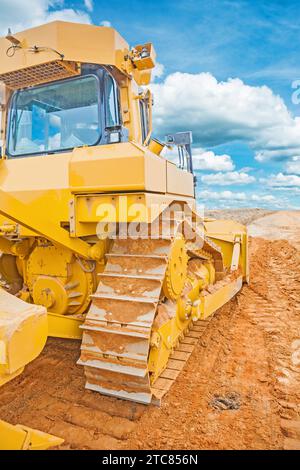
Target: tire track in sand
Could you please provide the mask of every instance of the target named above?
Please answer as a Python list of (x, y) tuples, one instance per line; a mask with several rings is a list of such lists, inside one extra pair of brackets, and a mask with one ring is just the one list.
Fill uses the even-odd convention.
[(281, 419), (281, 430), (284, 436), (284, 449), (300, 449), (300, 325), (300, 253), (285, 240), (269, 242), (257, 239), (253, 241), (254, 249), (252, 269), (255, 273), (250, 286), (245, 288), (244, 293), (246, 297), (245, 308), (249, 316), (254, 319), (265, 332), (266, 336), (266, 345), (270, 352), (270, 365), (274, 383), (274, 391), (279, 407), (279, 412)]

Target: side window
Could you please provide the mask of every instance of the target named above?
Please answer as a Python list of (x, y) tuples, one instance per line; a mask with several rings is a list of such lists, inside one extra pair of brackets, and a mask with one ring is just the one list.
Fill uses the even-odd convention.
[(115, 126), (120, 124), (119, 110), (118, 93), (116, 84), (114, 80), (110, 75), (106, 75), (105, 80), (105, 94), (106, 98), (105, 107), (105, 111), (106, 127), (110, 127)]

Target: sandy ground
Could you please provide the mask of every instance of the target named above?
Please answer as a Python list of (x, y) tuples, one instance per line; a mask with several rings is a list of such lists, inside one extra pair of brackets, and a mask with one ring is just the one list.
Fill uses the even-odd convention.
[(260, 237), (271, 240), (287, 240), (297, 248), (300, 249), (300, 211), (280, 211), (255, 220), (248, 227), (249, 235), (256, 237)]
[[(264, 227), (272, 225), (271, 239), (251, 238), (251, 283), (234, 299), (216, 313), (194, 351), (184, 369), (162, 404), (161, 408), (144, 406), (105, 397), (93, 392), (84, 390), (83, 369), (75, 364), (79, 354), (79, 342), (49, 339), (46, 349), (38, 359), (28, 366), (23, 374), (1, 389), (0, 417), (15, 424), (19, 422), (63, 437), (66, 441), (61, 448), (68, 449), (242, 449), (300, 449), (300, 253), (298, 249), (300, 240), (300, 222), (299, 213), (277, 213), (277, 223), (275, 214), (258, 214), (266, 216), (254, 222), (253, 214), (232, 213), (234, 218), (248, 217), (251, 233), (269, 237), (269, 230)], [(285, 223), (292, 217), (293, 224)]]
[(274, 213), (274, 211), (264, 210), (266, 209), (252, 208), (244, 208), (242, 209), (235, 209), (215, 210), (211, 210), (205, 211), (205, 216), (214, 218), (219, 219), (231, 219), (239, 222), (248, 226), (248, 225), (257, 220), (266, 216)]

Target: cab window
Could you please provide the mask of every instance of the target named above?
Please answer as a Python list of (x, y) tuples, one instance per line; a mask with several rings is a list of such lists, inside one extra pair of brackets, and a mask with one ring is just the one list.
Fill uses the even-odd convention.
[(8, 150), (10, 156), (19, 156), (53, 152), (69, 149), (86, 145), (94, 145), (101, 139), (100, 111), (99, 106), (99, 82), (96, 76), (92, 75), (18, 91), (13, 97), (10, 115)]
[(105, 93), (106, 97), (105, 102), (105, 115), (106, 127), (111, 127), (116, 126), (120, 124), (119, 107), (119, 100), (117, 87), (115, 81), (111, 76), (107, 74), (105, 78)]

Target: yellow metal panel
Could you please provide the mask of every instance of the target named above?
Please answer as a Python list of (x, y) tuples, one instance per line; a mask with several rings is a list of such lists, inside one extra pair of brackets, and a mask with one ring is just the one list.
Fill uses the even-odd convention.
[(57, 446), (63, 443), (64, 440), (58, 437), (32, 429), (31, 428), (19, 425), (14, 426), (1, 420), (0, 421), (0, 450), (45, 450), (51, 447)]
[[(24, 202), (33, 203), (37, 198), (35, 191), (58, 190), (63, 190), (68, 188), (69, 181), (68, 178), (68, 167), (71, 153), (63, 153), (55, 155), (31, 156), (23, 158), (12, 157), (5, 160), (1, 160), (0, 165), (0, 185), (3, 190), (10, 192), (18, 192), (22, 193), (28, 191), (27, 198)], [(26, 198), (23, 194), (21, 198)]]
[[(114, 193), (112, 194), (99, 194), (75, 195), (71, 213), (74, 223), (71, 229), (72, 236), (82, 237), (97, 234), (96, 226), (98, 222), (113, 223), (130, 222), (152, 223), (166, 207), (174, 201), (174, 196), (170, 195), (150, 193), (124, 193), (118, 194)], [(182, 198), (192, 209), (194, 206), (194, 200), (190, 198)]]
[(239, 259), (239, 263), (243, 271), (244, 280), (249, 283), (249, 270), (248, 247), (248, 241), (247, 228), (243, 225), (237, 222), (230, 220), (213, 220), (205, 222), (206, 235), (221, 248), (223, 257), (224, 265), (227, 267), (231, 267), (233, 245), (237, 235), (240, 235), (241, 239), (241, 249)]
[(70, 186), (73, 192), (80, 191), (90, 191), (92, 190), (107, 191), (141, 190), (145, 188), (145, 177), (143, 152), (139, 150), (131, 143), (105, 145), (94, 147), (86, 147), (74, 149), (70, 164)]
[[(61, 221), (68, 221), (69, 216), (68, 211), (68, 204), (70, 197), (68, 167), (71, 154), (59, 154), (61, 155), (38, 156), (22, 158), (11, 158), (0, 161), (0, 188), (4, 191), (14, 196), (17, 200), (21, 201), (29, 207), (31, 214), (42, 213), (47, 214), (47, 219), (51, 219), (53, 223), (60, 225)], [(22, 228), (19, 233), (23, 236), (33, 236), (37, 234), (31, 230)], [(10, 218), (0, 215), (0, 226)]]
[[(164, 193), (166, 192), (166, 160), (147, 150), (148, 148), (129, 142), (124, 143), (105, 145), (94, 147), (88, 147), (78, 148), (74, 150), (70, 163), (70, 186), (73, 192), (80, 191), (114, 191), (143, 190)], [(178, 179), (183, 178), (186, 173), (181, 171), (184, 175), (178, 175)]]
[(82, 331), (79, 326), (82, 324), (84, 319), (82, 316), (68, 315), (69, 316), (63, 315), (59, 315), (52, 313), (48, 313), (48, 335), (51, 337), (55, 337), (73, 339), (82, 339)]
[(136, 194), (130, 194), (118, 195), (114, 194), (98, 195), (80, 195), (76, 196), (75, 201), (76, 222), (81, 223), (88, 223), (92, 222), (96, 223), (104, 217), (106, 222), (129, 222), (133, 220), (137, 221), (137, 215), (139, 215), (138, 221), (144, 222), (148, 222), (148, 208), (146, 205), (145, 193), (138, 193)]
[(228, 302), (232, 298), (241, 290), (243, 281), (242, 275), (236, 279), (222, 287), (218, 289), (215, 293), (206, 295), (200, 295), (201, 302), (200, 306), (201, 312), (201, 319), (205, 319)]
[(167, 161), (167, 192), (169, 193), (188, 196), (192, 197), (194, 193), (193, 176), (192, 174), (186, 171), (180, 170), (174, 163)]
[(165, 173), (166, 161), (149, 151), (144, 147), (129, 142), (124, 143), (105, 145), (94, 147), (79, 148), (74, 150), (70, 163), (70, 185), (73, 192), (80, 191), (104, 191), (149, 190), (159, 192), (166, 192), (166, 177)]
[(146, 190), (156, 192), (171, 192), (167, 190), (167, 180), (166, 169), (167, 161), (163, 158), (149, 151), (145, 155), (145, 186)]
[[(16, 50), (13, 57), (7, 57), (6, 52), (11, 43), (4, 37), (0, 39), (0, 52), (1, 58), (0, 69), (0, 73), (5, 73), (13, 71), (59, 59), (61, 58), (51, 49), (53, 49), (64, 55), (64, 60), (87, 63), (114, 65), (121, 69), (124, 61), (124, 55), (128, 49), (128, 45), (124, 39), (112, 28), (81, 24), (59, 21), (55, 21), (44, 25), (29, 29), (14, 35), (21, 43), (22, 49)], [(33, 53), (25, 49), (34, 46), (42, 46), (46, 48), (42, 51), (37, 53)]]
[(44, 307), (29, 304), (12, 295), (0, 288), (0, 381), (5, 382), (17, 373), (27, 364), (37, 357), (43, 349), (47, 339), (48, 327), (46, 311)]
[(29, 206), (22, 203), (12, 196), (0, 189), (0, 214), (10, 218), (14, 221), (23, 225), (30, 229), (34, 227), (36, 233), (49, 239), (52, 241), (72, 250), (76, 253), (86, 258), (89, 258), (89, 245), (81, 239), (72, 239), (67, 231), (47, 219), (47, 217), (42, 215), (40, 210), (36, 213), (31, 210)]

